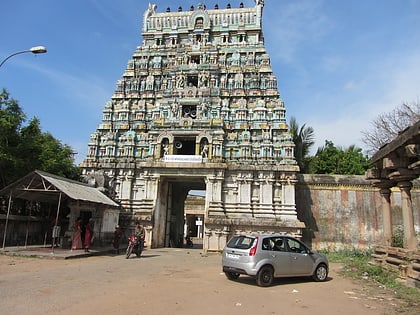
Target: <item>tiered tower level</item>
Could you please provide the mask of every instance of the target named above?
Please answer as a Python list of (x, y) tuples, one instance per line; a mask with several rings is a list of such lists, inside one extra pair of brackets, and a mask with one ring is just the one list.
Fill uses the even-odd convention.
[[(176, 206), (167, 196), (180, 187), (172, 188), (171, 183), (178, 182), (187, 183), (185, 191), (179, 192), (183, 196), (186, 189), (206, 189), (205, 229), (209, 239), (216, 232), (225, 234), (245, 230), (280, 230), (299, 234), (302, 224), (296, 218), (294, 194), (295, 175), (298, 170), (294, 157), (294, 144), (288, 131), (285, 106), (280, 97), (262, 32), (262, 16), (264, 1), (257, 0), (254, 7), (244, 8), (242, 3), (236, 8), (231, 7), (207, 9), (203, 4), (183, 10), (179, 8), (173, 13), (169, 7), (165, 12), (157, 12), (157, 6), (150, 3), (144, 14), (142, 26), (142, 45), (137, 47), (116, 87), (111, 99), (105, 104), (102, 122), (91, 136), (87, 157), (81, 165), (85, 176), (98, 185), (102, 182), (112, 195), (123, 204), (125, 213), (143, 221), (151, 234), (168, 234), (168, 229), (179, 231), (179, 227), (156, 227), (166, 224), (155, 219), (158, 213), (165, 217), (174, 216)], [(157, 236), (159, 241), (150, 240), (156, 247), (169, 243), (167, 236)]]

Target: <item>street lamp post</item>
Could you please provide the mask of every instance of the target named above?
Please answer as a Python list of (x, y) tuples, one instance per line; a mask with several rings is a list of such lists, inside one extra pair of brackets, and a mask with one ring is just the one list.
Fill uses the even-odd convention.
[[(36, 54), (46, 53), (47, 51), (46, 47), (42, 46), (35, 46), (31, 48), (26, 50), (16, 52), (11, 54), (4, 59), (0, 62), (0, 68), (7, 60), (16, 55), (29, 52)], [(3, 242), (2, 247), (4, 251), (5, 246), (7, 231), (7, 227), (9, 219), (10, 210), (11, 204), (11, 200), (12, 194), (10, 194), (9, 198), (9, 202), (4, 231)]]
[(0, 67), (9, 59), (14, 56), (19, 54), (31, 52), (31, 53), (36, 54), (46, 53), (47, 51), (46, 47), (42, 46), (36, 46), (26, 50), (20, 51), (13, 53), (5, 58), (0, 64)]

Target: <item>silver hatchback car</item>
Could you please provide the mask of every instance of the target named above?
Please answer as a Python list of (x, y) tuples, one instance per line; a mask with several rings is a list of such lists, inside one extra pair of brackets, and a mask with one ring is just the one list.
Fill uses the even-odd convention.
[(275, 277), (311, 276), (316, 281), (325, 281), (328, 276), (328, 270), (329, 266), (328, 261), (325, 255), (312, 251), (301, 241), (291, 236), (271, 234), (267, 235), (259, 234), (251, 235), (238, 235), (229, 240), (223, 251), (222, 262), (223, 271), (228, 279), (233, 280), (237, 279), (241, 274), (248, 275), (256, 278), (256, 281), (259, 286), (270, 286)]

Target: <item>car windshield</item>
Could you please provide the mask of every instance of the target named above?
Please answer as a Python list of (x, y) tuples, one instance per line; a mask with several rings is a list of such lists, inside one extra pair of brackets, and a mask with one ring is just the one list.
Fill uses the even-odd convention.
[(254, 237), (240, 236), (235, 236), (228, 242), (227, 247), (232, 248), (243, 249), (247, 249), (251, 248), (255, 238)]

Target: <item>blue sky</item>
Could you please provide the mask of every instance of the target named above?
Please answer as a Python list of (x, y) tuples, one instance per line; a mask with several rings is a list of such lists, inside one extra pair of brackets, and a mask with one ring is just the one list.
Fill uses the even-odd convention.
[[(392, 110), (403, 102), (418, 102), (420, 94), (420, 0), (266, 0), (263, 18), (265, 42), (278, 83), (278, 87), (286, 106), (288, 120), (294, 115), (300, 125), (305, 124), (314, 128), (316, 137), (314, 151), (328, 139), (338, 146), (347, 147), (353, 144), (363, 148), (361, 131), (369, 128), (371, 122), (378, 114)], [(23, 54), (12, 57), (0, 69), (0, 88), (6, 88), (19, 103), (29, 118), (36, 116), (40, 119), (42, 128), (78, 152), (75, 162), (81, 162), (86, 154), (89, 137), (101, 121), (103, 105), (110, 99), (115, 87), (136, 47), (141, 44), (141, 29), (142, 17), (149, 1), (139, 0), (40, 0), (36, 1), (18, 0), (2, 0), (0, 26), (0, 60), (15, 52), (39, 45), (47, 46), (48, 53), (40, 55)], [(222, 9), (228, 3), (237, 8), (242, 1), (246, 6), (254, 6), (254, 0), (168, 1), (154, 0), (160, 13), (170, 6), (173, 12), (181, 5), (185, 10), (202, 2), (212, 9), (217, 2)]]

